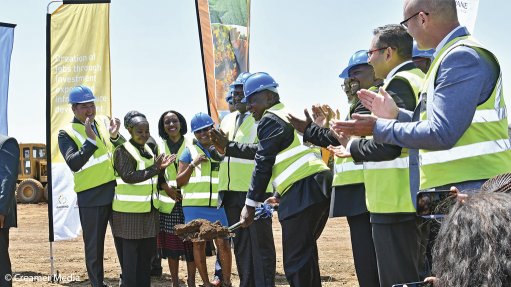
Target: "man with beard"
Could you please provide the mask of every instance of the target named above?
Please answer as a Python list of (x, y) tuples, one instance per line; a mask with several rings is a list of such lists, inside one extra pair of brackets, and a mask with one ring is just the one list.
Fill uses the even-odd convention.
[[(272, 219), (268, 217), (259, 219), (247, 228), (235, 230), (234, 245), (234, 251), (241, 287), (269, 286), (270, 287), (275, 285), (276, 254), (272, 230)], [(219, 177), (219, 206), (223, 206), (230, 226), (238, 222), (246, 198), (254, 168), (254, 161), (236, 157), (225, 156), (220, 164)], [(232, 94), (232, 101), (235, 111), (225, 116), (221, 123), (220, 129), (227, 135), (229, 140), (249, 144), (257, 143), (257, 129), (258, 123), (247, 110), (247, 104), (241, 102), (244, 97), (243, 88), (245, 80), (252, 74), (246, 72), (240, 74), (235, 82), (231, 84)], [(267, 185), (265, 199), (272, 195), (272, 185)]]
[[(355, 164), (351, 158), (345, 158), (335, 157), (334, 174), (330, 211), (330, 217), (346, 217), (349, 224), (354, 262), (358, 280), (361, 287), (379, 286), (378, 272), (369, 216), (365, 201), (364, 177), (362, 164)], [(374, 69), (368, 62), (367, 50), (359, 50), (352, 55), (347, 66), (338, 77), (344, 79), (343, 89), (347, 96), (350, 106), (349, 113), (346, 118), (350, 120), (353, 113), (369, 114), (369, 111), (359, 102), (356, 92), (362, 88), (376, 90), (381, 85), (382, 81), (375, 78)], [(304, 140), (321, 147), (336, 146), (340, 145), (338, 138), (323, 124), (328, 122), (327, 117), (317, 105), (312, 107), (314, 123), (306, 112), (307, 121), (303, 121), (291, 115), (290, 121), (297, 130), (303, 133)]]

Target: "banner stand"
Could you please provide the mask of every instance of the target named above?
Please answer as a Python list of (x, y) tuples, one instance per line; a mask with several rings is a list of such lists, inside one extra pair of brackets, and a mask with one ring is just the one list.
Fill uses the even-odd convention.
[[(53, 232), (53, 212), (52, 187), (51, 158), (51, 149), (47, 143), (46, 147), (47, 163), (47, 170), (51, 172), (47, 173), (48, 180), (47, 184), (48, 194), (48, 208), (49, 230), (49, 248), (50, 270), (51, 282), (54, 283), (58, 282), (59, 277), (55, 270), (53, 248), (53, 243), (54, 239)], [(47, 6), (46, 49), (46, 118), (50, 120), (51, 112), (51, 106), (50, 102), (51, 96), (51, 21), (50, 6), (54, 3), (61, 3), (64, 1), (50, 1)], [(46, 142), (50, 144), (51, 138), (51, 128), (50, 121), (46, 120)]]

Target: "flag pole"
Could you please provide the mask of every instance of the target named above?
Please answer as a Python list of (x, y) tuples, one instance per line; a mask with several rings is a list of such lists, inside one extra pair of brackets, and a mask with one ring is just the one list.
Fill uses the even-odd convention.
[(51, 72), (50, 68), (51, 64), (51, 21), (50, 6), (54, 3), (61, 3), (64, 1), (50, 1), (47, 6), (46, 48), (46, 144), (47, 166), (47, 171), (48, 207), (49, 233), (49, 240), (50, 278), (50, 282), (57, 282), (59, 278), (58, 274), (55, 273), (53, 246), (54, 239), (53, 220), (52, 180), (51, 165), (52, 167), (51, 158), (51, 129), (50, 125), (51, 109)]

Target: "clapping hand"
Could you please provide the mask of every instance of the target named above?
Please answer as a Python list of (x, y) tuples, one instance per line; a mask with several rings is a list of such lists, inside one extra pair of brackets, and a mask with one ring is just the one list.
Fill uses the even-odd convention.
[(291, 124), (298, 132), (303, 134), (305, 131), (308, 125), (313, 121), (307, 109), (304, 109), (304, 114), (306, 119), (304, 120), (294, 116), (295, 115), (288, 113), (287, 118)]
[(337, 157), (342, 158), (346, 158), (351, 157), (351, 155), (347, 149), (343, 146), (342, 145), (336, 146), (335, 146), (330, 145), (326, 148)]
[(89, 138), (95, 141), (96, 139), (96, 135), (92, 128), (92, 124), (94, 124), (94, 120), (92, 118), (88, 117), (85, 120), (84, 127), (85, 125), (85, 132), (88, 138)]
[(335, 113), (329, 105), (324, 104), (324, 105), (317, 104), (312, 106), (312, 118), (317, 125), (321, 127), (327, 128), (329, 127), (329, 123), (332, 119), (337, 118), (338, 120), (339, 112)]
[(346, 136), (356, 135), (357, 136), (369, 136), (373, 134), (373, 130), (377, 120), (376, 116), (371, 115), (353, 114), (351, 120), (346, 121), (332, 120), (330, 124), (332, 130), (339, 134), (343, 133)]
[(157, 166), (160, 170), (165, 168), (175, 161), (176, 157), (176, 154), (166, 155), (163, 153), (159, 155), (158, 155), (155, 160), (155, 166)]
[(116, 139), (118, 137), (118, 133), (121, 125), (120, 119), (116, 118), (111, 118), (110, 121), (109, 130), (110, 136), (112, 139)]
[(362, 104), (368, 109), (376, 116), (380, 118), (389, 119), (397, 119), (399, 109), (396, 104), (392, 97), (384, 89), (380, 87), (378, 93), (364, 89), (357, 92), (357, 94)]
[(228, 134), (225, 134), (221, 129), (217, 129), (219, 130), (212, 128), (209, 132), (209, 136), (211, 141), (215, 147), (217, 151), (223, 154), (225, 154), (225, 149), (229, 142), (228, 138)]

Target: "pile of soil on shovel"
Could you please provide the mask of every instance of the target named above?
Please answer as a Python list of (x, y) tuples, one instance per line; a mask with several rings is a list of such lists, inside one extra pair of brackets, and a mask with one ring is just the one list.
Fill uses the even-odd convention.
[(198, 242), (203, 241), (208, 241), (217, 238), (224, 238), (229, 236), (228, 228), (223, 226), (218, 220), (213, 223), (204, 219), (196, 219), (191, 221), (187, 224), (179, 224), (174, 227), (176, 235), (177, 235), (186, 241)]

